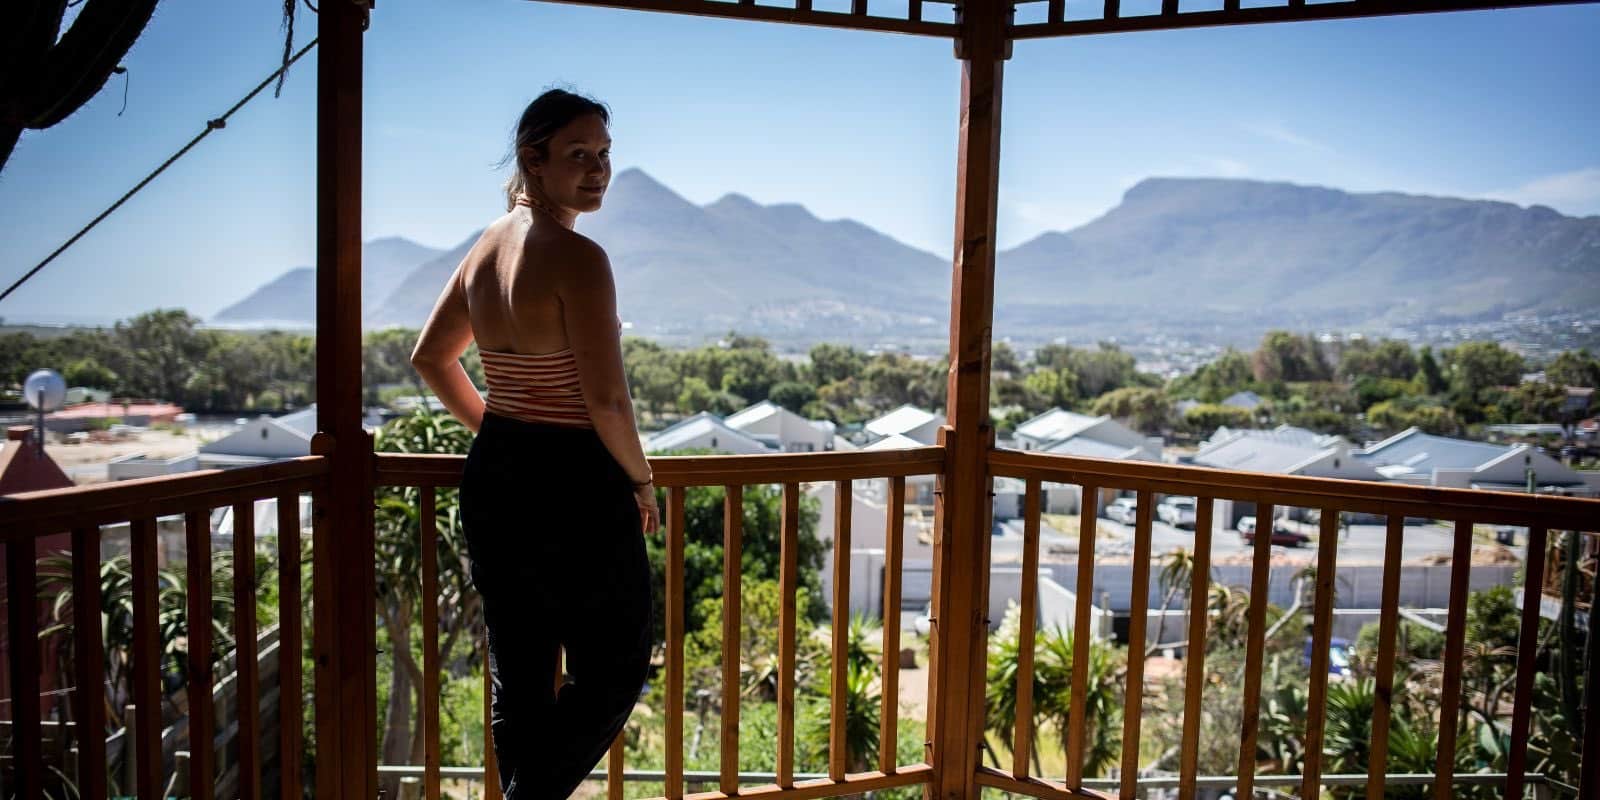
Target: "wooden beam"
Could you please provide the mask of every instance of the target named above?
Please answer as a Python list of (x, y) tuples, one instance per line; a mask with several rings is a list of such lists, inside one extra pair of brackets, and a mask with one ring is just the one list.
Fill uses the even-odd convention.
[[(1432, 13), (1588, 3), (1595, 0), (1347, 0), (1343, 2), (1306, 3), (1289, 0), (1288, 4), (1248, 8), (1240, 7), (1237, 0), (1224, 0), (1224, 9), (1121, 17), (1112, 12), (1099, 19), (1036, 23), (1014, 26), (1010, 35), (1015, 39), (1033, 39), (1129, 32), (1237, 25), (1372, 17), (1422, 13)], [(1115, 0), (1107, 0), (1108, 13), (1114, 8)]]
[(377, 796), (375, 588), (371, 437), (362, 429), (361, 274), (362, 218), (363, 33), (369, 12), (364, 3), (323, 3), (318, 17), (320, 44), (317, 71), (317, 341), (318, 433), (313, 441), (313, 452), (331, 456), (330, 494), (317, 513), (327, 517), (327, 533), (314, 543), (321, 550), (313, 603), (320, 607), (314, 632), (316, 673), (318, 770), (316, 796), (328, 800), (365, 800)]
[(988, 572), (990, 500), (987, 461), (994, 433), (989, 418), (989, 376), (1004, 59), (1008, 56), (1005, 32), (1012, 6), (991, 0), (965, 4), (956, 10), (960, 33), (955, 56), (962, 61), (958, 145), (947, 412), (948, 426), (941, 431), (941, 442), (948, 450), (936, 508), (933, 591), (935, 617), (929, 703), (930, 763), (936, 767), (931, 792), (938, 798), (976, 797), (977, 743), (982, 732), (987, 629), (985, 584)]
[(692, 15), (835, 28), (944, 37), (955, 37), (959, 27), (953, 23), (922, 21), (920, 0), (914, 0), (906, 18), (874, 16), (855, 11), (855, 1), (851, 13), (823, 11), (812, 9), (810, 0), (797, 0), (793, 8), (742, 2), (720, 2), (716, 0), (543, 0), (546, 2)]

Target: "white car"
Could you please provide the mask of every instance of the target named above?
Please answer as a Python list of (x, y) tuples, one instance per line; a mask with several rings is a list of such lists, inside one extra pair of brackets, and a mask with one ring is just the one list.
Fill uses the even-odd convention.
[(1242, 516), (1235, 525), (1237, 531), (1242, 535), (1249, 536), (1254, 534), (1256, 527), (1256, 518), (1253, 516)]
[(1168, 497), (1157, 508), (1157, 514), (1162, 521), (1174, 527), (1193, 527), (1196, 523), (1196, 500), (1191, 497)]
[(1104, 514), (1108, 519), (1129, 525), (1135, 524), (1137, 513), (1137, 500), (1133, 498), (1117, 498), (1106, 506)]

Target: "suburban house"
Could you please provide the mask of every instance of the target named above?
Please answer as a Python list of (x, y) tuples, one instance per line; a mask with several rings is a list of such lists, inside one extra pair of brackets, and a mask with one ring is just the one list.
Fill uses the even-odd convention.
[(865, 423), (864, 429), (873, 444), (886, 437), (901, 436), (916, 442), (917, 446), (937, 444), (937, 430), (946, 423), (945, 415), (931, 412), (906, 404)]
[(262, 415), (248, 422), (238, 430), (218, 440), (202, 445), (199, 449), (198, 467), (202, 469), (235, 467), (309, 455), (311, 442), (317, 426), (317, 406), (313, 404), (307, 408), (277, 417)]
[[(1162, 441), (1160, 437), (1147, 437), (1108, 416), (1088, 416), (1056, 407), (1018, 425), (1013, 437), (1016, 449), (1054, 454), (1117, 460), (1162, 461)], [(1081, 501), (1081, 491), (1079, 486), (1048, 483), (1042, 486), (1041, 505), (1049, 513), (1076, 514)], [(994, 489), (997, 513), (1009, 500), (1001, 500), (1005, 492), (998, 486)], [(1108, 491), (1102, 498), (1102, 505), (1115, 495)]]
[(68, 406), (46, 415), (45, 423), (48, 430), (58, 433), (73, 433), (88, 430), (98, 425), (114, 423), (145, 427), (158, 422), (172, 423), (184, 410), (175, 404), (162, 402), (94, 402), (90, 401)]
[(762, 442), (773, 449), (784, 452), (816, 452), (834, 450), (835, 426), (830, 420), (810, 420), (770, 401), (762, 401), (739, 411), (725, 418), (725, 424)]
[[(1380, 481), (1384, 479), (1374, 467), (1352, 456), (1353, 445), (1341, 437), (1322, 434), (1288, 425), (1281, 425), (1274, 429), (1260, 430), (1220, 428), (1193, 457), (1192, 463), (1198, 466), (1271, 474)], [(1215, 508), (1215, 518), (1222, 527), (1233, 528), (1242, 517), (1256, 514), (1254, 503), (1218, 499)]]
[(1586, 481), (1583, 475), (1529, 445), (1492, 444), (1431, 435), (1413, 427), (1364, 449), (1352, 451), (1351, 456), (1374, 469), (1384, 480), (1415, 485), (1512, 491), (1526, 491), (1531, 481), (1536, 492), (1591, 496), (1600, 493), (1600, 488)]
[(1229, 396), (1222, 401), (1222, 405), (1253, 411), (1262, 406), (1265, 402), (1258, 394), (1252, 391), (1241, 391)]
[(646, 452), (653, 453), (681, 450), (708, 450), (722, 453), (742, 455), (772, 453), (774, 449), (753, 436), (730, 426), (721, 418), (709, 412), (700, 412), (650, 436), (644, 444)]

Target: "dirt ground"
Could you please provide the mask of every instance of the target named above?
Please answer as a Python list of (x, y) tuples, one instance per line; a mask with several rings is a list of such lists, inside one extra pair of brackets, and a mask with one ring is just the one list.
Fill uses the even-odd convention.
[(195, 452), (205, 440), (187, 433), (176, 433), (165, 430), (146, 430), (113, 439), (72, 443), (53, 439), (46, 443), (46, 453), (78, 484), (96, 483), (107, 481), (105, 465), (113, 459), (129, 455), (142, 454), (152, 459), (167, 459)]

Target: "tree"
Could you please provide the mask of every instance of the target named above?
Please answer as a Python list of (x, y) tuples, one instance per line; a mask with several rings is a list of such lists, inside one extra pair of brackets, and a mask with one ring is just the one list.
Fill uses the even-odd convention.
[(1600, 387), (1600, 359), (1595, 358), (1586, 348), (1575, 351), (1563, 351), (1545, 368), (1547, 382), (1562, 387)]
[(410, 363), (410, 359), (419, 334), (416, 330), (394, 327), (371, 332), (364, 337), (363, 348), (363, 379), (369, 404), (378, 402), (378, 385), (405, 382), (410, 384), (419, 396), (426, 393), (422, 380)]
[(1492, 387), (1513, 386), (1519, 384), (1525, 365), (1521, 356), (1503, 348), (1498, 343), (1474, 341), (1464, 343), (1444, 352), (1447, 372), (1452, 391), (1465, 398), (1476, 398), (1481, 391)]
[(64, 34), (61, 29), (68, 3), (60, 1), (22, 0), (6, 5), (3, 15), (8, 50), (0, 76), (0, 103), (7, 111), (0, 115), (0, 170), (4, 167), (25, 128), (43, 130), (59, 123), (89, 101), (102, 88), (146, 26), (156, 6), (156, 0), (88, 0)]
[(1254, 375), (1250, 358), (1239, 351), (1229, 348), (1215, 360), (1202, 366), (1191, 375), (1182, 377), (1173, 382), (1169, 393), (1177, 397), (1193, 397), (1205, 403), (1218, 403), (1231, 394), (1254, 387)]
[(1021, 363), (1014, 349), (1005, 341), (998, 341), (993, 343), (991, 350), (991, 373), (1015, 374), (1021, 372)]
[(799, 414), (805, 406), (815, 400), (817, 395), (816, 390), (808, 384), (792, 381), (786, 381), (773, 386), (769, 394), (768, 399), (777, 405)]
[(1448, 384), (1444, 377), (1442, 369), (1434, 355), (1431, 347), (1424, 345), (1418, 355), (1418, 368), (1417, 377), (1423, 385), (1427, 394), (1440, 394), (1448, 388)]
[(866, 355), (849, 346), (823, 343), (812, 346), (809, 352), (809, 365), (808, 369), (811, 381), (819, 387), (836, 382), (849, 380), (859, 376), (864, 369), (868, 359)]
[(1302, 337), (1283, 330), (1274, 330), (1266, 333), (1251, 360), (1253, 377), (1258, 381), (1265, 383), (1314, 381), (1327, 379), (1329, 375), (1318, 342), (1309, 336)]
[(1374, 345), (1366, 340), (1358, 340), (1347, 345), (1341, 356), (1338, 371), (1339, 376), (1348, 381), (1356, 381), (1361, 378), (1409, 381), (1415, 377), (1419, 367), (1419, 363), (1409, 344), (1401, 340), (1385, 339)]
[(1209, 404), (1201, 404), (1190, 408), (1183, 415), (1184, 426), (1194, 433), (1208, 434), (1220, 427), (1239, 428), (1254, 428), (1254, 420), (1249, 410), (1232, 406)]
[(116, 384), (117, 375), (92, 357), (79, 359), (67, 365), (63, 372), (63, 377), (69, 386), (81, 386), (102, 389), (108, 389)]
[(685, 414), (694, 414), (711, 409), (717, 395), (700, 377), (690, 376), (684, 379), (682, 391), (677, 397), (676, 402), (679, 411)]
[(180, 401), (198, 364), (206, 354), (209, 342), (195, 329), (200, 320), (179, 309), (148, 311), (126, 322), (118, 322), (113, 331), (125, 363), (111, 367), (125, 380), (121, 393), (161, 400)]
[(1096, 415), (1109, 415), (1125, 422), (1138, 431), (1157, 434), (1168, 419), (1169, 403), (1164, 393), (1157, 389), (1146, 388), (1124, 387), (1101, 396), (1092, 404), (1092, 413)]

